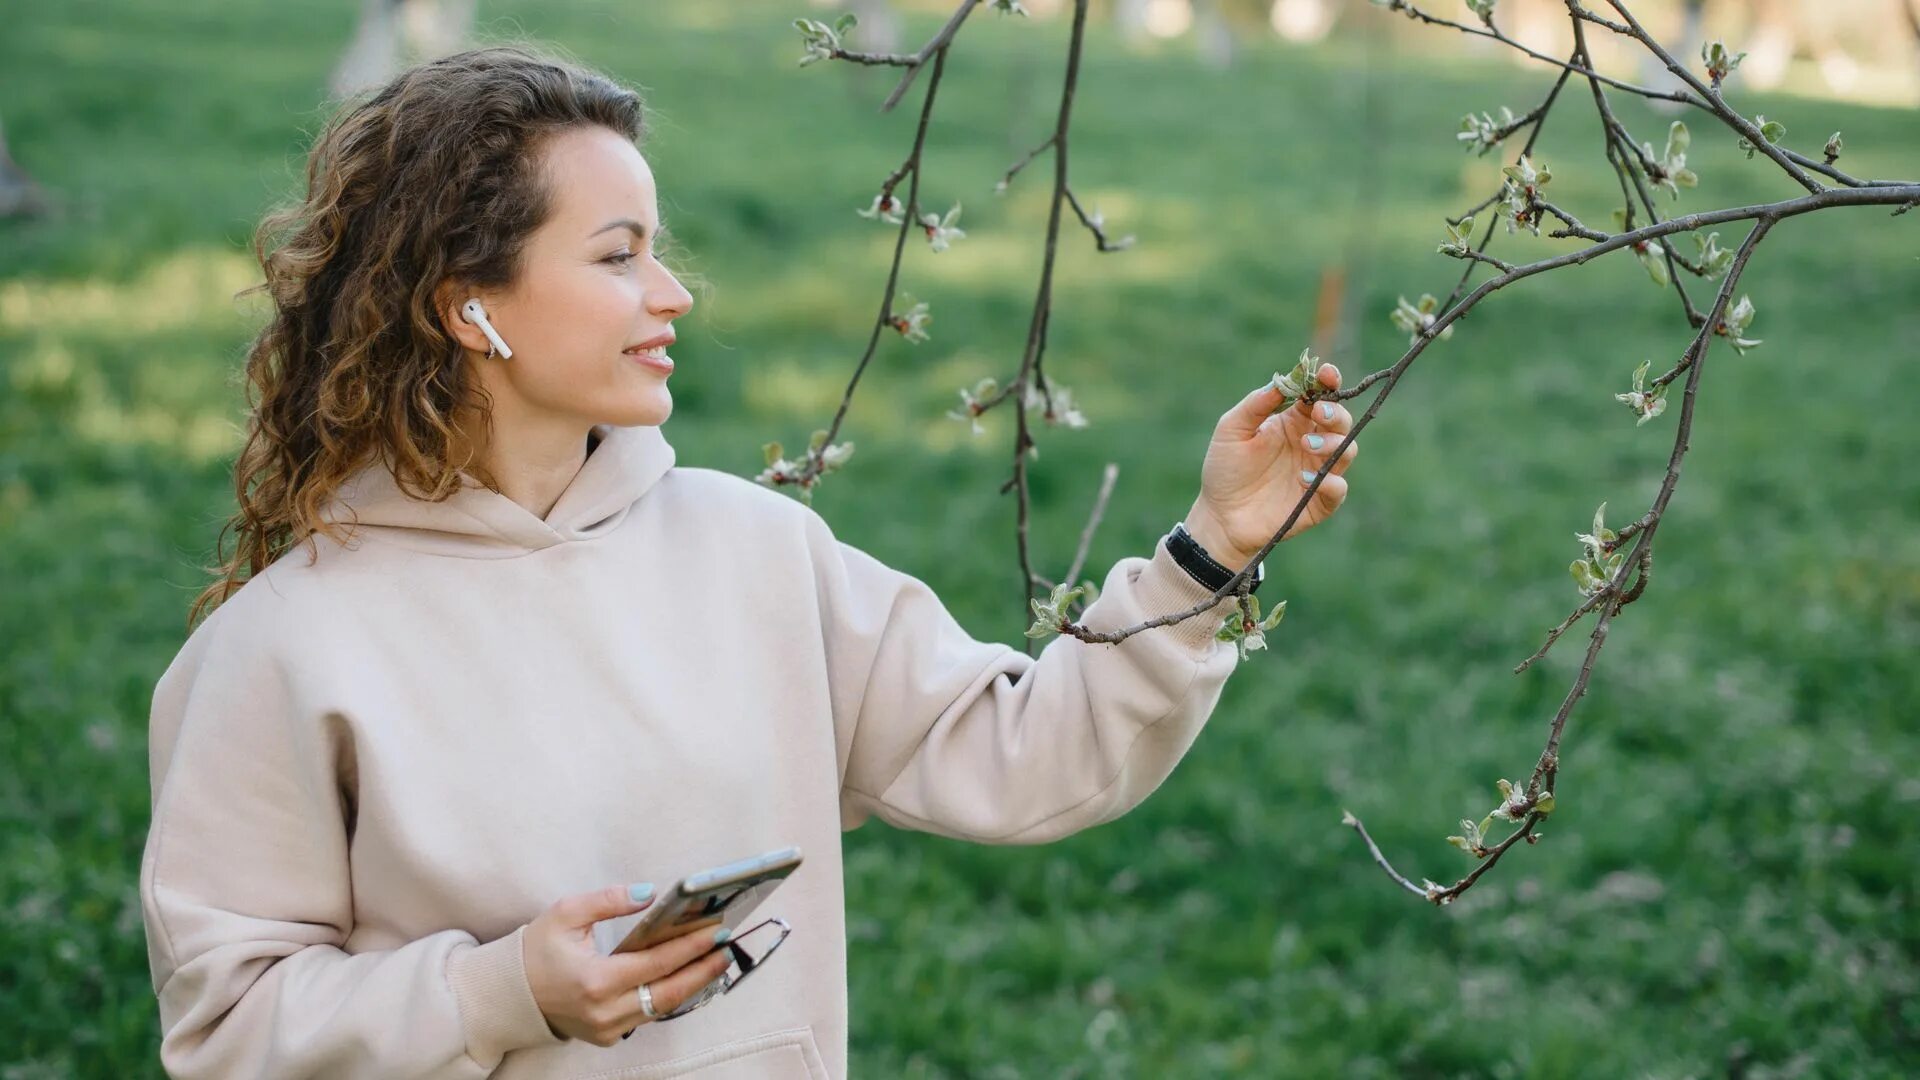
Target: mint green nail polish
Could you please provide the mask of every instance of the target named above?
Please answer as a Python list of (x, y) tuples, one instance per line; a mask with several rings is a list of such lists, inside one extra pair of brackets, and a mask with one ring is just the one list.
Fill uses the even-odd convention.
[(1311, 434), (1307, 436), (1307, 441), (1311, 449), (1317, 450), (1322, 448), (1324, 444), (1324, 438), (1316, 434)]
[(731, 929), (725, 927), (721, 927), (714, 932), (714, 941), (716, 945), (722, 945), (728, 942), (731, 938), (733, 933)]
[(1302, 470), (1300, 475), (1303, 483), (1311, 484), (1316, 474), (1313, 470)]
[(1325, 403), (1321, 403), (1321, 414), (1323, 419), (1332, 419), (1334, 415), (1334, 411), (1332, 405)]
[(638, 883), (630, 886), (629, 893), (631, 900), (637, 904), (648, 899), (653, 895), (654, 887), (651, 883)]

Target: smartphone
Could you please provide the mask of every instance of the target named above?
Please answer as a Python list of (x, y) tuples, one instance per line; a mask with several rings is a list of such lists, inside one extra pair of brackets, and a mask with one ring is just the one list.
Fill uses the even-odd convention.
[(641, 950), (684, 934), (723, 925), (738, 931), (748, 914), (771, 894), (803, 861), (798, 847), (786, 847), (689, 875), (658, 896), (652, 905), (635, 915), (595, 923), (593, 934), (601, 955)]

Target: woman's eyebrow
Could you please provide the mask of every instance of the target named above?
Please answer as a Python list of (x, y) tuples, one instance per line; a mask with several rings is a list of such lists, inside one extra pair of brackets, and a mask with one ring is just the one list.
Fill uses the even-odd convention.
[[(644, 242), (646, 238), (645, 225), (635, 220), (624, 217), (610, 222), (591, 234), (588, 239), (610, 230), (623, 227), (629, 230), (637, 240)], [(655, 242), (664, 242), (670, 239), (672, 233), (663, 221), (655, 231)]]

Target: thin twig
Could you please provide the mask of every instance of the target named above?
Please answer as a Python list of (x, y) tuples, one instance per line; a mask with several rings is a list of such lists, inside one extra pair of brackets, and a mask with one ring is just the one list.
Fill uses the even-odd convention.
[(1062, 580), (1070, 584), (1078, 581), (1089, 552), (1092, 539), (1102, 519), (1110, 497), (1116, 483), (1119, 467), (1117, 463), (1110, 462), (1104, 467), (1102, 482), (1088, 520), (1081, 533), (1076, 551), (1067, 573)]
[(921, 61), (916, 55), (872, 53), (841, 49), (832, 49), (827, 54), (830, 59), (841, 60), (868, 66), (893, 66), (910, 67), (917, 66)]
[(1056, 134), (1049, 134), (1047, 138), (1028, 152), (1019, 160), (1007, 169), (1001, 180), (996, 184), (996, 191), (1004, 191), (1018, 173), (1039, 154), (1054, 145)]
[(1395, 869), (1386, 858), (1361, 821), (1349, 812), (1343, 811), (1343, 823), (1355, 829), (1366, 843), (1375, 861), (1388, 875), (1409, 892), (1425, 898), (1427, 894), (1427, 890), (1415, 884)]
[[(1632, 223), (1634, 198), (1628, 187), (1630, 183), (1650, 221), (1656, 222), (1661, 219), (1647, 188), (1633, 168), (1629, 156), (1638, 161), (1647, 175), (1651, 177), (1660, 165), (1648, 159), (1616, 117), (1599, 82), (1589, 79), (1593, 98), (1603, 126), (1603, 133), (1609, 146), (1608, 159), (1613, 163), (1621, 184), (1628, 228)], [(1675, 260), (1669, 245), (1662, 245), (1662, 256), (1668, 267), (1669, 279), (1681, 302), (1690, 327), (1700, 325), (1702, 317), (1695, 308), (1677, 272)], [(1581, 10), (1575, 0), (1568, 0), (1568, 7), (1577, 15), (1571, 20), (1577, 53), (1593, 63), (1579, 14)]]
[(1510, 271), (1514, 268), (1512, 264), (1498, 258), (1485, 254), (1484, 251), (1472, 248), (1463, 248), (1446, 252), (1452, 257), (1459, 258), (1491, 265), (1502, 271)]
[(1557, 217), (1566, 225), (1565, 229), (1554, 231), (1550, 235), (1555, 238), (1577, 237), (1590, 240), (1601, 241), (1608, 239), (1608, 235), (1586, 227), (1570, 213), (1550, 202), (1535, 197), (1532, 203), (1540, 209)]
[(1795, 163), (1818, 172), (1849, 186), (1899, 186), (1913, 181), (1879, 180), (1864, 180), (1856, 178), (1834, 167), (1829, 163), (1814, 159), (1787, 148), (1781, 147), (1782, 153)]
[(1647, 98), (1696, 105), (1701, 104), (1690, 95), (1679, 91), (1666, 92), (1623, 82), (1598, 73), (1590, 69), (1537, 52), (1503, 33), (1489, 23), (1486, 29), (1475, 28), (1427, 13), (1402, 0), (1394, 0), (1390, 7), (1422, 22), (1454, 29), (1467, 34), (1497, 41), (1514, 49), (1531, 58), (1560, 67), (1572, 73), (1600, 80), (1618, 88)]
[(778, 478), (777, 482), (795, 483), (806, 489), (817, 481), (824, 468), (823, 450), (832, 444), (845, 418), (862, 375), (875, 354), (882, 333), (889, 325), (907, 234), (916, 227), (919, 209), (917, 198), (921, 175), (920, 162), (945, 62), (946, 51), (943, 47), (934, 54), (933, 72), (925, 95), (913, 146), (905, 162), (888, 180), (884, 187), (883, 202), (903, 174), (910, 176), (908, 199), (902, 217), (878, 314), (867, 345), (850, 379), (821, 446), (811, 450), (797, 477)]
[(1699, 96), (1699, 103), (1735, 129), (1760, 151), (1772, 159), (1793, 179), (1811, 192), (1818, 192), (1825, 187), (1810, 177), (1781, 150), (1762, 136), (1758, 127), (1727, 104), (1718, 89), (1705, 84), (1682, 65), (1657, 41), (1649, 35), (1620, 0), (1608, 0), (1609, 5), (1624, 18), (1634, 37), (1651, 52), (1675, 75), (1690, 86)]
[(944, 51), (972, 11), (982, 0), (962, 0), (947, 22), (913, 57), (915, 62), (907, 67), (901, 78), (880, 107), (881, 112), (890, 112), (905, 93), (929, 58)]
[[(1647, 525), (1638, 535), (1638, 549), (1604, 587), (1607, 595), (1619, 595), (1641, 552), (1649, 550), (1667, 505), (1677, 485), (1684, 457), (1688, 449), (1697, 390), (1714, 327), (1721, 318), (1746, 264), (1758, 244), (1779, 218), (1774, 215), (1760, 215), (1739, 249), (1707, 317), (1707, 325), (1699, 329), (1689, 349), (1693, 362), (1684, 393), (1674, 444), (1662, 485), (1647, 516)], [(1619, 609), (1616, 605), (1606, 605), (1592, 633), (1589, 648), (1574, 683), (1552, 721), (1548, 740), (1526, 789), (1529, 797), (1536, 796), (1550, 766), (1557, 766), (1559, 746), (1568, 717), (1579, 698), (1584, 695), (1612, 619)], [(1865, 189), (1826, 189), (1828, 193)]]
[(1605, 593), (1596, 593), (1579, 606), (1558, 625), (1549, 631), (1544, 642), (1537, 651), (1524, 660), (1513, 669), (1513, 673), (1520, 674), (1537, 661), (1544, 657), (1558, 638), (1584, 615), (1597, 608), (1605, 599)]
[(1066, 190), (1066, 198), (1082, 224), (1094, 234), (1097, 242), (1097, 250), (1101, 252), (1120, 251), (1132, 246), (1135, 238), (1130, 234), (1115, 241), (1109, 241), (1103, 229), (1103, 221), (1094, 220), (1085, 212), (1070, 186)]
[[(1035, 446), (1028, 430), (1024, 391), (1039, 374), (1039, 361), (1043, 352), (1051, 307), (1053, 278), (1063, 207), (1068, 197), (1069, 128), (1073, 101), (1078, 80), (1089, 0), (1075, 0), (1067, 63), (1053, 139), (1055, 174), (1041, 272), (1019, 375), (1009, 384), (1021, 394), (1016, 401), (1012, 484), (1017, 492), (1017, 547), (1022, 585), (1021, 616), (1026, 617), (1032, 597), (1033, 568), (1029, 545), (1030, 494), (1026, 474), (1029, 449)], [(1030, 656), (1037, 645), (1037, 639), (1023, 639)]]
[(1417, 886), (1391, 865), (1358, 818), (1348, 812), (1343, 813), (1343, 823), (1355, 829), (1367, 844), (1376, 863), (1397, 883), (1409, 891), (1439, 906), (1449, 903), (1468, 888), (1493, 866), (1508, 849), (1522, 839), (1531, 839), (1534, 828), (1542, 815), (1530, 812), (1520, 828), (1488, 851), (1474, 870), (1451, 886), (1429, 889)]
[[(1532, 123), (1532, 130), (1516, 161), (1529, 157), (1544, 129), (1545, 121), (1572, 71), (1563, 69), (1541, 104), (1528, 114)], [(1470, 280), (1474, 267), (1470, 261), (1439, 310), (1443, 312), (1453, 307)], [(1490, 196), (1460, 218), (1449, 218), (1448, 223), (1457, 227), (1465, 218), (1500, 200), (1504, 189), (1504, 183)], [(1484, 255), (1491, 243), (1498, 214), (1490, 221), (1475, 250)], [(1355, 389), (1364, 389), (1365, 382)]]

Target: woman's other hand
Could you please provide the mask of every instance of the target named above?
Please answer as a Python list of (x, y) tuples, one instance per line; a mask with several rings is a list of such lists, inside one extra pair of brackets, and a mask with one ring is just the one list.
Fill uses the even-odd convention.
[(535, 1000), (555, 1034), (605, 1047), (613, 1045), (648, 1018), (641, 1012), (637, 987), (649, 983), (655, 1014), (665, 1016), (727, 971), (731, 957), (710, 925), (645, 949), (601, 956), (591, 938), (594, 923), (639, 912), (652, 903), (651, 886), (613, 886), (559, 899), (530, 923), (523, 937), (524, 962)]

